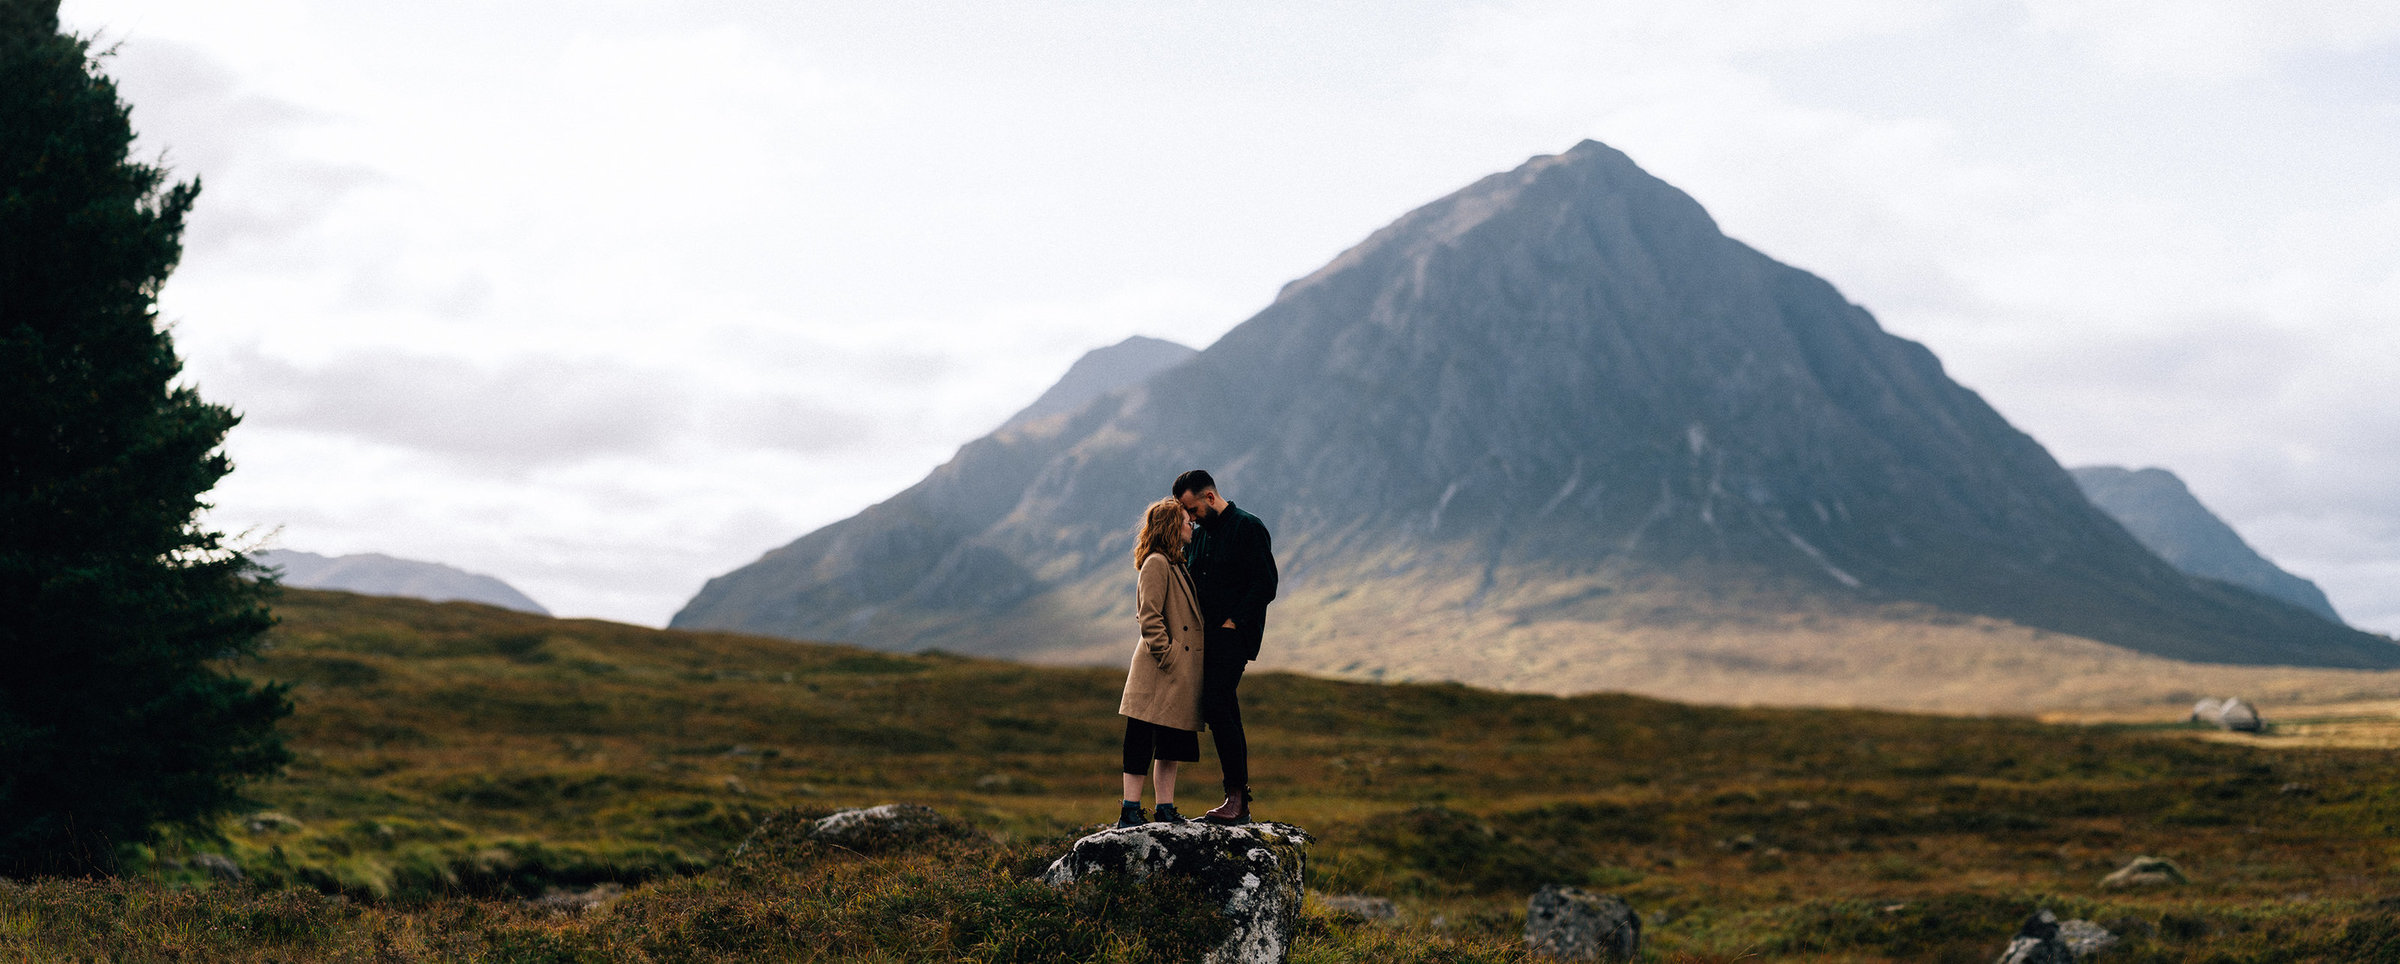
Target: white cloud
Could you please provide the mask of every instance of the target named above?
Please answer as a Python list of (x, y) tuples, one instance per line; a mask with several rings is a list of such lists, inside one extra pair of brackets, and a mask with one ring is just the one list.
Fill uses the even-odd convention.
[(283, 527), (292, 548), (407, 554), (503, 574), (562, 612), (659, 622), (703, 579), (897, 490), (1039, 393), (1080, 351), (1141, 332), (1203, 346), (1296, 278), (1406, 209), (1529, 156), (1601, 138), (1698, 198), (1734, 236), (1835, 282), (2068, 460), (2170, 466), (2268, 553), (2324, 583), (2346, 614), (2400, 631), (2394, 424), (2382, 403), (2400, 310), (2400, 97), (2391, 89), (2400, 7), (2347, 2), (1700, 2), (1111, 5), (834, 2), (776, 7), (618, 3), (322, 5), (283, 0), (69, 0), (66, 21), (124, 42), (116, 63), (145, 141), (208, 183), (165, 307), (203, 391), (248, 410), (217, 517)]

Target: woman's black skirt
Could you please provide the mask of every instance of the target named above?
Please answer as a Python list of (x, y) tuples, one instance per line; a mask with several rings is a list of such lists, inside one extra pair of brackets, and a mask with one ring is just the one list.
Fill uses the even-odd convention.
[(1198, 731), (1176, 729), (1128, 717), (1123, 748), (1123, 773), (1140, 775), (1149, 773), (1151, 759), (1195, 763), (1199, 758)]

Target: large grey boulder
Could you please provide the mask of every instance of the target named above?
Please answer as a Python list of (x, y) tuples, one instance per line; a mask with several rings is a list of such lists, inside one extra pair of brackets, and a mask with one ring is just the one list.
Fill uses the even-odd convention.
[(2182, 884), (2188, 883), (2188, 876), (2175, 864), (2167, 859), (2145, 856), (2139, 856), (2101, 880), (2102, 888), (2113, 889)]
[(2221, 728), (2232, 731), (2257, 732), (2261, 729), (2261, 719), (2256, 707), (2238, 698), (2228, 698), (2222, 704), (2215, 722)]
[(1111, 877), (1140, 881), (1165, 873), (1190, 880), (1233, 924), (1232, 933), (1202, 959), (1209, 964), (1277, 964), (1286, 960), (1302, 913), (1305, 852), (1312, 839), (1301, 827), (1278, 823), (1219, 826), (1195, 822), (1184, 824), (1153, 823), (1131, 828), (1112, 828), (1078, 839), (1069, 852), (1050, 864), (1042, 879), (1054, 888), (1096, 878)]
[(2026, 921), (1997, 959), (1997, 964), (2071, 964), (2098, 954), (2117, 942), (2117, 938), (2100, 925), (2081, 919), (2059, 920), (2052, 911), (2043, 908)]
[(1525, 940), (1528, 950), (1537, 956), (1566, 960), (1634, 960), (1640, 949), (1640, 920), (1627, 903), (1616, 896), (1591, 893), (1575, 887), (1548, 884), (1535, 893), (1529, 900)]
[(2259, 732), (2262, 727), (2262, 721), (2256, 707), (2237, 697), (2230, 697), (2220, 700), (2203, 698), (2194, 705), (2189, 721), (2209, 723), (2226, 730), (2246, 732)]

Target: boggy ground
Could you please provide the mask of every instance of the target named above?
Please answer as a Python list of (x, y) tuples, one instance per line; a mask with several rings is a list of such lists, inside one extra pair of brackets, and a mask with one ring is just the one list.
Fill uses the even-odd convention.
[[(1207, 943), (1207, 925), (1164, 912), (1177, 895), (1149, 890), (1053, 892), (1029, 879), (1085, 825), (1113, 816), (1118, 671), (1047, 668), (535, 617), (492, 609), (289, 590), (261, 675), (297, 682), (291, 773), (256, 787), (261, 812), (132, 856), (122, 879), (0, 885), (0, 959), (315, 961), (1170, 960)], [(1439, 685), (1374, 685), (1263, 673), (1246, 683), (1261, 815), (1304, 825), (1320, 838), (1308, 871), (1313, 892), (1385, 895), (1401, 905), (1396, 928), (1312, 912), (1294, 958), (1306, 961), (1517, 961), (1525, 896), (1543, 883), (1574, 883), (1622, 894), (1644, 915), (1650, 956), (1660, 960), (1982, 961), (2038, 906), (2100, 921), (2128, 935), (2112, 961), (2400, 960), (2400, 901), (2386, 903), (2400, 821), (2400, 767), (2384, 752), (2307, 745), (2273, 749), (2184, 739), (2155, 725), (2074, 725), (1872, 712), (1706, 708), (1611, 694), (1560, 699)], [(896, 801), (930, 803), (966, 827), (920, 848), (866, 854), (797, 844), (725, 856), (765, 815)], [(2175, 859), (2192, 883), (2139, 893), (2102, 891), (2099, 878), (2136, 854)], [(628, 889), (584, 913), (556, 913), (529, 899), (613, 884)], [(212, 884), (193, 856), (226, 853), (247, 872), (242, 884)], [(1187, 804), (1206, 805), (1213, 764), (1187, 780)]]

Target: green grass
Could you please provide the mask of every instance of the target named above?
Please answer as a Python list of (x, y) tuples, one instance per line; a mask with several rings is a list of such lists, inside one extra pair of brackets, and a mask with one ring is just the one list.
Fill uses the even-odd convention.
[[(1114, 816), (1119, 670), (1046, 668), (534, 617), (480, 607), (290, 591), (258, 675), (298, 682), (291, 772), (254, 788), (263, 812), (132, 853), (123, 878), (0, 886), (0, 959), (502, 961), (1171, 960), (1206, 942), (1208, 920), (1170, 913), (1178, 895), (1154, 890), (1052, 892), (1029, 878), (1085, 826)], [(2400, 848), (2400, 769), (2385, 752), (2263, 748), (2202, 742), (2172, 731), (1864, 712), (1725, 709), (1608, 695), (1559, 699), (1440, 685), (1372, 685), (1261, 673), (1244, 683), (1260, 815), (1309, 828), (1311, 891), (1393, 897), (1403, 910), (1397, 927), (1310, 914), (1296, 961), (1515, 961), (1527, 894), (1546, 882), (1618, 892), (1642, 912), (1656, 960), (1985, 961), (2037, 906), (2113, 924), (2127, 935), (2112, 961), (2370, 960), (2400, 953), (2400, 915), (2380, 902)], [(859, 854), (790, 842), (731, 861), (725, 855), (766, 817), (886, 802), (925, 802), (961, 822), (962, 831), (918, 852)], [(2194, 880), (2166, 891), (2104, 892), (2099, 877), (2143, 854), (2175, 859)], [(628, 891), (587, 915), (554, 915), (525, 899), (613, 883)], [(249, 880), (214, 885), (192, 860), (200, 852), (231, 855)], [(1186, 780), (1186, 803), (1204, 807), (1215, 769), (1204, 763)]]

